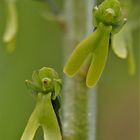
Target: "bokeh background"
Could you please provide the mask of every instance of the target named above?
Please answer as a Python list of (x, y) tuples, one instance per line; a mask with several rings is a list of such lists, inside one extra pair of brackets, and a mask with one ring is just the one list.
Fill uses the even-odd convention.
[[(31, 74), (34, 69), (38, 69), (44, 66), (52, 67), (56, 69), (62, 78), (63, 58), (63, 52), (62, 48), (63, 42), (63, 34), (56, 23), (49, 21), (45, 20), (40, 14), (45, 11), (46, 6), (39, 2), (31, 0), (18, 0), (17, 5), (18, 17), (19, 23), (16, 46), (16, 50), (12, 54), (8, 54), (5, 49), (5, 45), (2, 40), (3, 33), (5, 28), (6, 18), (5, 2), (1, 0), (0, 3), (0, 140), (19, 140), (24, 128), (31, 113), (34, 107), (35, 103), (31, 95), (27, 89), (24, 83), (25, 79), (31, 79)], [(140, 35), (139, 37), (140, 32), (138, 29), (133, 32), (133, 41), (134, 51), (137, 67), (136, 73), (133, 77), (128, 75), (128, 69), (126, 60), (122, 60), (118, 58), (110, 51), (108, 62), (102, 77), (99, 83), (98, 88), (98, 92), (97, 96), (98, 101), (97, 124), (97, 140), (139, 140), (139, 114), (138, 116), (139, 96), (140, 91), (139, 88), (139, 65), (140, 67), (139, 59)], [(62, 6), (62, 0), (58, 0), (57, 2)], [(139, 2), (135, 0), (134, 3)]]

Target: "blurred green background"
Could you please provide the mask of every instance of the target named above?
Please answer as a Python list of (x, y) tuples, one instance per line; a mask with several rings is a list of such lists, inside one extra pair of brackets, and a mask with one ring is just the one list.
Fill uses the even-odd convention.
[[(2, 37), (5, 28), (6, 18), (5, 4), (4, 1), (0, 1), (0, 140), (19, 140), (24, 128), (31, 113), (34, 107), (35, 103), (31, 95), (27, 89), (24, 83), (25, 79), (31, 79), (31, 74), (34, 69), (38, 69), (44, 66), (54, 67), (62, 77), (63, 59), (62, 50), (62, 46), (63, 34), (60, 30), (56, 23), (45, 20), (41, 15), (41, 14), (46, 7), (41, 3), (31, 0), (20, 0), (17, 2), (17, 6), (19, 25), (17, 37), (16, 49), (13, 54), (8, 54), (5, 50), (5, 44), (3, 44)], [(139, 140), (139, 132), (138, 126), (139, 118), (138, 114), (139, 92), (139, 47), (140, 47), (139, 40), (140, 38), (139, 33), (140, 31), (135, 30), (133, 34), (134, 40), (134, 49), (136, 62), (137, 66), (137, 70), (136, 75), (132, 77), (128, 75), (127, 71), (127, 60), (121, 60), (114, 55), (110, 49), (110, 52), (108, 62), (102, 77), (99, 83), (98, 88), (98, 101), (97, 124), (97, 140)], [(63, 1), (59, 0), (60, 4)]]

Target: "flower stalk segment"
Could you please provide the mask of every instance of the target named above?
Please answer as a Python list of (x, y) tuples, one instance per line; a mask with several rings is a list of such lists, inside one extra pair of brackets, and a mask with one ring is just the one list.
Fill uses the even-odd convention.
[(36, 98), (36, 105), (34, 110), (28, 122), (23, 134), (21, 138), (21, 140), (33, 140), (35, 134), (38, 128), (38, 127), (42, 127), (44, 134), (44, 140), (61, 140), (61, 133), (59, 124), (58, 119), (59, 112), (60, 106), (60, 102), (59, 98), (60, 98), (61, 84), (61, 80), (59, 79), (57, 74), (53, 69), (44, 67), (38, 71), (35, 71), (33, 74), (33, 82), (31, 81), (26, 80), (26, 83), (27, 85), (34, 94)]

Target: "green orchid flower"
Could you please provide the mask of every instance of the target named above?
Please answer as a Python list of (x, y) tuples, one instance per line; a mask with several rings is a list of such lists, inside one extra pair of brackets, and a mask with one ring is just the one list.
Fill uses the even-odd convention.
[(117, 0), (106, 0), (102, 3), (97, 7), (97, 5), (93, 10), (93, 23), (96, 30), (92, 33), (85, 39), (79, 43), (71, 55), (66, 64), (64, 68), (64, 73), (65, 73), (70, 76), (74, 76), (80, 69), (84, 63), (84, 62), (91, 54), (92, 58), (91, 62), (86, 78), (86, 86), (91, 87), (95, 86), (99, 79), (104, 69), (106, 62), (108, 54), (109, 45), (109, 41), (111, 37), (112, 36), (120, 31), (126, 22), (126, 18), (123, 18), (121, 10), (119, 1)]
[(21, 138), (21, 140), (33, 140), (35, 134), (39, 126), (40, 128), (40, 125), (43, 129), (44, 133), (44, 140), (60, 140), (62, 139), (61, 134), (61, 125), (59, 116), (60, 104), (60, 93), (62, 86), (61, 80), (59, 78), (57, 73), (51, 68), (50, 68), (45, 67), (37, 71), (34, 71), (32, 78), (33, 81), (30, 81), (26, 80), (26, 84), (28, 88), (32, 91), (33, 95), (35, 95), (37, 102), (34, 110), (28, 122), (23, 134)]

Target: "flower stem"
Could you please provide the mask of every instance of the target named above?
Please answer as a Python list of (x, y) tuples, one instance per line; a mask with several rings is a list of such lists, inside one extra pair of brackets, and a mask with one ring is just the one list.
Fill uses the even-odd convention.
[[(89, 61), (87, 61), (85, 65), (81, 71), (76, 77), (72, 78), (64, 77), (64, 84), (65, 82), (63, 93), (63, 114), (62, 118), (63, 120), (63, 124), (64, 140), (87, 140), (91, 139), (94, 140), (95, 136), (92, 135), (95, 134), (95, 120), (96, 118), (95, 111), (91, 111), (95, 108), (97, 102), (92, 102), (96, 100), (96, 96), (94, 88), (90, 90), (86, 87), (85, 82), (85, 77), (87, 70)], [(92, 32), (93, 28), (91, 25), (92, 23), (92, 10), (94, 5), (93, 4), (93, 0), (66, 0), (64, 6), (65, 4), (65, 10), (64, 10), (66, 22), (66, 26), (67, 28), (65, 33), (64, 42), (64, 46), (65, 60), (67, 60), (70, 54), (76, 45), (77, 44), (90, 32)], [(93, 108), (90, 107), (92, 106)], [(92, 115), (92, 120), (91, 118)], [(91, 131), (88, 130), (90, 129)]]

